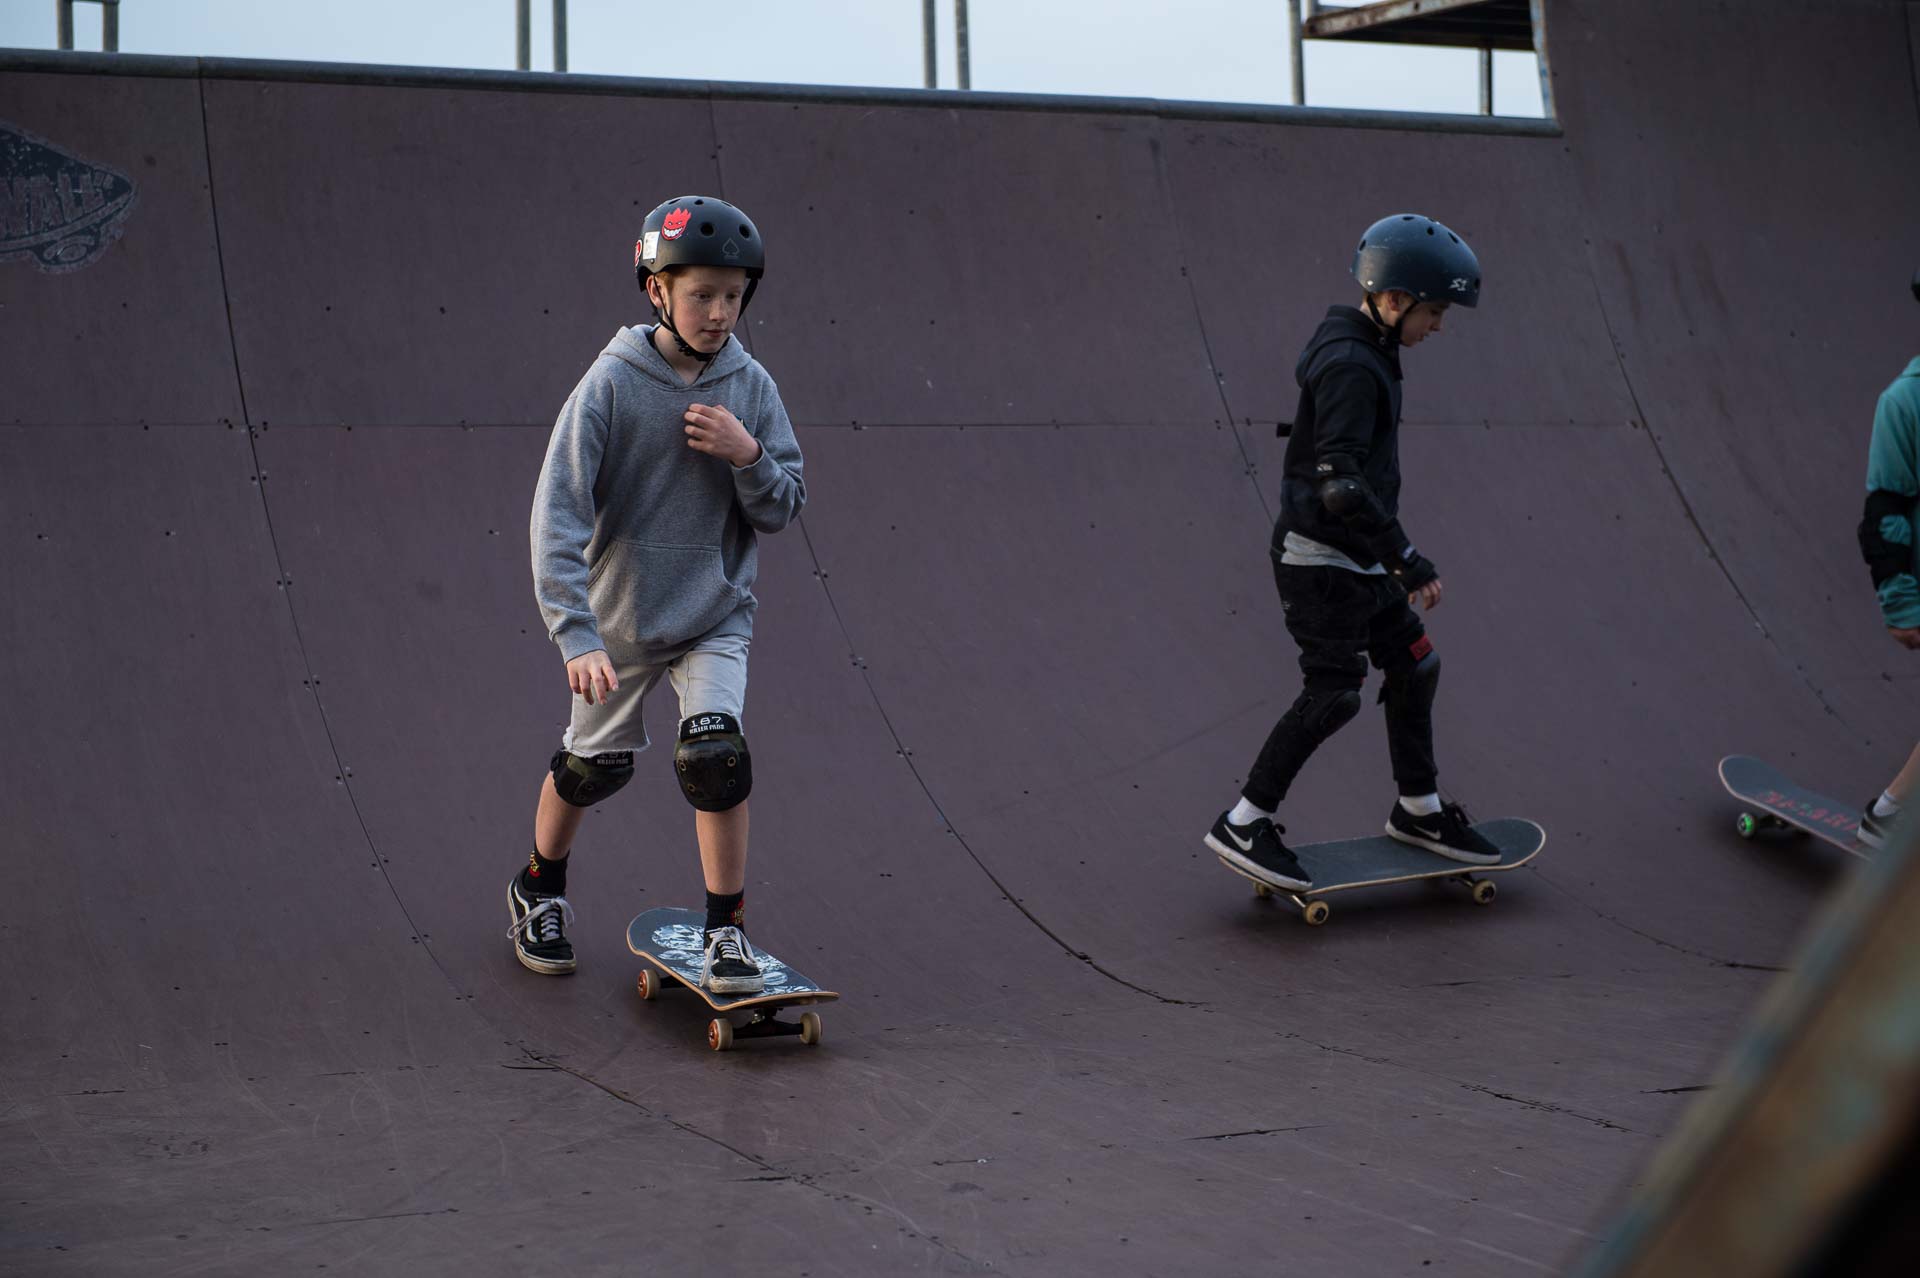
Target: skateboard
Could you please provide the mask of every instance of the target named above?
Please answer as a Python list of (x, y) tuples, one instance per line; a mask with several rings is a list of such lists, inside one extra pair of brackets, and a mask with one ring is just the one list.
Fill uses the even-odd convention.
[(837, 1000), (839, 995), (816, 984), (769, 953), (754, 947), (766, 984), (762, 992), (750, 994), (716, 994), (701, 987), (700, 978), (704, 952), (704, 913), (686, 909), (654, 908), (639, 914), (629, 925), (627, 940), (630, 951), (646, 961), (636, 980), (640, 998), (651, 1002), (665, 990), (679, 985), (693, 991), (716, 1014), (707, 1026), (707, 1045), (716, 1052), (728, 1049), (737, 1039), (798, 1035), (807, 1045), (817, 1045), (823, 1037), (819, 1014), (806, 1011), (797, 1022), (779, 1019), (782, 1008)]
[(1760, 760), (1735, 754), (1722, 759), (1717, 767), (1723, 784), (1731, 794), (1762, 811), (1741, 811), (1735, 825), (1742, 839), (1751, 839), (1764, 830), (1798, 830), (1815, 836), (1841, 850), (1864, 859), (1872, 857), (1872, 850), (1858, 838), (1860, 813), (1848, 805), (1803, 788)]
[(1492, 905), (1498, 894), (1497, 885), (1482, 875), (1513, 870), (1530, 861), (1545, 844), (1545, 832), (1530, 820), (1509, 818), (1477, 823), (1473, 827), (1502, 851), (1500, 862), (1489, 864), (1471, 864), (1455, 861), (1383, 835), (1302, 845), (1292, 849), (1315, 885), (1302, 893), (1276, 888), (1258, 880), (1222, 858), (1222, 865), (1254, 883), (1256, 897), (1282, 896), (1298, 906), (1307, 925), (1320, 926), (1330, 918), (1331, 906), (1322, 897), (1339, 891), (1420, 880), (1455, 882), (1470, 889), (1472, 901), (1480, 905)]

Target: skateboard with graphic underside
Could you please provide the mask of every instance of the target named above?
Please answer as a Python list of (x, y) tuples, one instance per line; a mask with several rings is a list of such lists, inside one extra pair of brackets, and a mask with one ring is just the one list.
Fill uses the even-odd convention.
[(1492, 905), (1498, 894), (1497, 884), (1482, 876), (1516, 869), (1530, 861), (1545, 845), (1545, 832), (1539, 825), (1526, 819), (1507, 818), (1474, 824), (1474, 828), (1501, 850), (1499, 863), (1472, 864), (1455, 861), (1384, 835), (1307, 844), (1291, 848), (1315, 886), (1303, 892), (1286, 891), (1257, 880), (1221, 857), (1222, 865), (1254, 883), (1256, 897), (1282, 896), (1298, 906), (1307, 925), (1320, 926), (1330, 918), (1331, 906), (1322, 898), (1335, 892), (1421, 880), (1457, 883), (1468, 888), (1475, 904)]
[(1873, 850), (1859, 839), (1858, 831), (1861, 813), (1847, 805), (1814, 791), (1803, 788), (1766, 763), (1748, 756), (1734, 755), (1722, 759), (1717, 770), (1727, 791), (1759, 811), (1741, 811), (1736, 821), (1736, 830), (1743, 839), (1752, 839), (1764, 831), (1796, 830), (1812, 835), (1858, 858), (1870, 858)]
[(627, 940), (631, 952), (646, 961), (635, 982), (641, 1000), (654, 1001), (663, 991), (681, 986), (694, 992), (715, 1014), (707, 1026), (707, 1045), (716, 1052), (728, 1049), (736, 1040), (763, 1037), (798, 1036), (807, 1045), (817, 1045), (823, 1037), (819, 1014), (808, 1010), (796, 1021), (780, 1019), (779, 1013), (787, 1007), (835, 1001), (840, 995), (815, 983), (768, 952), (754, 948), (766, 984), (761, 992), (749, 994), (718, 994), (701, 987), (705, 914), (688, 909), (654, 908), (639, 914), (629, 925)]

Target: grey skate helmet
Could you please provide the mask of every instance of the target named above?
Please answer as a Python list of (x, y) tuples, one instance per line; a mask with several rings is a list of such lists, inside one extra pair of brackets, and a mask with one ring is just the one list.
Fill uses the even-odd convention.
[[(667, 200), (651, 211), (643, 223), (641, 238), (635, 242), (634, 265), (637, 282), (644, 295), (648, 276), (675, 266), (693, 265), (742, 268), (748, 281), (740, 304), (743, 316), (764, 272), (764, 250), (758, 229), (743, 211), (718, 197), (689, 195)], [(669, 311), (661, 311), (661, 321), (676, 340), (683, 354), (705, 359), (682, 338)]]
[(1476, 307), (1481, 285), (1481, 269), (1475, 254), (1463, 239), (1436, 220), (1416, 214), (1400, 214), (1381, 219), (1368, 228), (1357, 247), (1351, 267), (1352, 276), (1370, 293), (1399, 289), (1424, 302), (1444, 301), (1471, 308)]

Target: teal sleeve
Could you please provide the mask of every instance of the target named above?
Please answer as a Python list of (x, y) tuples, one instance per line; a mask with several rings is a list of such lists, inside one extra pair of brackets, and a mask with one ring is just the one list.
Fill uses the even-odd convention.
[[(1867, 491), (1885, 491), (1920, 501), (1920, 474), (1916, 474), (1916, 459), (1920, 457), (1920, 378), (1908, 376), (1897, 380), (1880, 398), (1876, 410), (1870, 446), (1866, 482)], [(1920, 628), (1920, 578), (1910, 572), (1896, 575), (1882, 583), (1877, 592), (1885, 621), (1889, 627)], [(1910, 504), (1905, 515), (1885, 515), (1880, 522), (1880, 536), (1890, 543), (1912, 547), (1915, 543), (1914, 508)]]

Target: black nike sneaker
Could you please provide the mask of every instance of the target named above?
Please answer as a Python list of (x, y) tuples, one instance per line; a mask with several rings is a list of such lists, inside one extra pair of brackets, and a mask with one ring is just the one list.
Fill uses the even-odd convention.
[(1393, 839), (1434, 852), (1444, 857), (1469, 864), (1497, 864), (1501, 858), (1500, 850), (1475, 830), (1461, 805), (1454, 803), (1444, 803), (1439, 814), (1414, 815), (1396, 800), (1386, 826), (1386, 833)]
[(1312, 881), (1291, 850), (1285, 845), (1280, 836), (1285, 828), (1262, 816), (1247, 826), (1234, 825), (1228, 819), (1228, 812), (1222, 812), (1203, 841), (1223, 862), (1265, 884), (1284, 891), (1297, 892), (1311, 889)]
[(509, 909), (513, 925), (510, 931), (518, 960), (530, 970), (543, 974), (557, 975), (570, 974), (576, 970), (574, 950), (565, 933), (565, 926), (573, 921), (573, 908), (564, 896), (535, 894), (525, 889), (524, 872), (515, 874), (509, 886)]
[(1873, 809), (1880, 799), (1878, 795), (1866, 805), (1856, 833), (1860, 842), (1876, 850), (1884, 849), (1888, 840), (1904, 827), (1906, 812), (1904, 807), (1885, 817), (1875, 816)]

